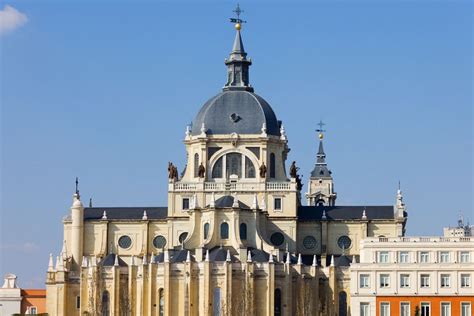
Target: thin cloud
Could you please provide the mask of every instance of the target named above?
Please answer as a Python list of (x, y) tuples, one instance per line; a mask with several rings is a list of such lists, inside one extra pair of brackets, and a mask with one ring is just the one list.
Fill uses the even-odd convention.
[(29, 242), (25, 242), (22, 244), (15, 244), (1, 245), (0, 249), (9, 251), (14, 252), (19, 252), (29, 254), (35, 253), (39, 251), (40, 247), (36, 243), (27, 241)]
[(5, 34), (14, 30), (20, 27), (25, 24), (28, 20), (27, 16), (16, 9), (6, 4), (0, 12), (0, 35)]

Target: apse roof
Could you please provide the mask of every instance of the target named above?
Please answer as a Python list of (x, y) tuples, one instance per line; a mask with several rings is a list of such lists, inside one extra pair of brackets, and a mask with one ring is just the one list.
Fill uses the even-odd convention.
[(394, 219), (394, 206), (298, 206), (298, 220), (322, 220), (323, 211), (325, 212), (326, 220), (361, 220), (364, 210), (367, 220), (374, 220), (378, 219), (382, 220), (387, 219)]
[(167, 207), (85, 207), (84, 210), (84, 220), (101, 220), (105, 210), (107, 219), (114, 220), (141, 220), (143, 216), (144, 211), (146, 211), (148, 219), (167, 219)]

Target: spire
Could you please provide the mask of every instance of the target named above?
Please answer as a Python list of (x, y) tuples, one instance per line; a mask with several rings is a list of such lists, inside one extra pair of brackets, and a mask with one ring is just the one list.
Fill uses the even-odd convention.
[(247, 22), (240, 19), (240, 14), (243, 12), (237, 4), (237, 7), (234, 11), (237, 17), (229, 19), (235, 25), (236, 33), (232, 49), (229, 58), (224, 61), (228, 69), (227, 72), (227, 81), (223, 89), (224, 91), (233, 90), (241, 90), (253, 92), (253, 87), (249, 83), (249, 67), (252, 61), (247, 59), (247, 54), (245, 51), (241, 35), (242, 24)]
[(328, 170), (326, 160), (325, 161), (326, 156), (324, 150), (323, 142), (325, 129), (324, 131), (323, 126), (326, 124), (321, 121), (316, 125), (319, 125), (319, 128), (315, 130), (318, 132), (319, 144), (318, 151), (316, 157), (316, 163), (314, 168), (312, 172), (311, 173), (311, 178), (315, 179), (327, 178), (332, 179), (331, 173), (332, 172)]
[(49, 258), (48, 268), (48, 272), (54, 272), (53, 256), (52, 253), (50, 253)]

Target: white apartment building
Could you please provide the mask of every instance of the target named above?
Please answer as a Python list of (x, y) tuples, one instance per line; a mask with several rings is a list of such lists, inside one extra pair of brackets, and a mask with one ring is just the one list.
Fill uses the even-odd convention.
[(417, 304), (421, 316), (438, 315), (448, 316), (453, 315), (471, 316), (474, 299), (473, 281), (474, 275), (474, 237), (397, 237), (393, 238), (380, 237), (376, 238), (366, 238), (360, 242), (360, 262), (351, 264), (351, 299), (352, 315), (368, 316), (409, 315), (415, 315), (414, 311)]

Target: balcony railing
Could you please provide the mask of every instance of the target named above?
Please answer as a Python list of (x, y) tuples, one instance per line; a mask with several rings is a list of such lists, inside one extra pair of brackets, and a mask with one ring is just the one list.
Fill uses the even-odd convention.
[(365, 239), (369, 242), (386, 242), (401, 243), (399, 242), (408, 243), (424, 242), (426, 243), (449, 242), (469, 242), (474, 241), (474, 237), (447, 237), (442, 236), (438, 237), (387, 237), (369, 238)]
[(169, 191), (180, 192), (197, 192), (201, 191), (210, 192), (235, 191), (249, 191), (253, 192), (272, 191), (296, 191), (296, 183), (292, 182), (246, 182), (241, 181), (237, 182), (169, 182)]

